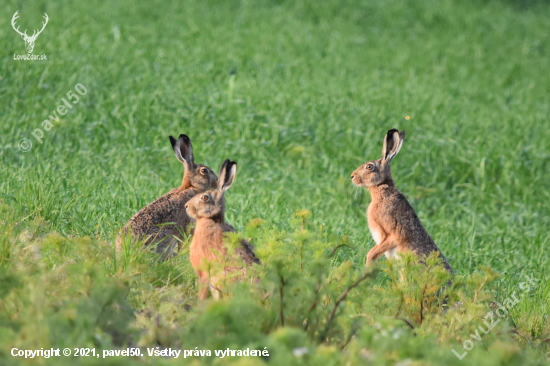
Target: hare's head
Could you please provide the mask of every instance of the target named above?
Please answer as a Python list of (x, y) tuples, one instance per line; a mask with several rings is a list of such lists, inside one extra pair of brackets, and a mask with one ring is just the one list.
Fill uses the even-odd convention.
[(382, 158), (377, 160), (367, 162), (363, 164), (352, 173), (351, 178), (353, 183), (360, 187), (369, 187), (376, 186), (381, 184), (393, 182), (391, 175), (390, 164), (392, 160), (399, 151), (404, 140), (405, 134), (405, 129), (400, 133), (395, 128), (387, 132), (383, 145), (382, 154)]
[(194, 219), (209, 218), (219, 222), (224, 222), (225, 202), (225, 191), (232, 185), (236, 172), (237, 164), (227, 159), (222, 164), (219, 174), (219, 179), (217, 189), (198, 194), (190, 200), (188, 202), (185, 207), (188, 215)]
[(177, 140), (174, 137), (170, 136), (170, 141), (175, 154), (179, 161), (183, 163), (185, 170), (185, 172), (181, 188), (184, 189), (194, 188), (201, 191), (206, 191), (210, 189), (216, 188), (218, 182), (218, 178), (214, 172), (208, 167), (201, 164), (195, 164), (192, 146), (190, 138), (182, 133)]

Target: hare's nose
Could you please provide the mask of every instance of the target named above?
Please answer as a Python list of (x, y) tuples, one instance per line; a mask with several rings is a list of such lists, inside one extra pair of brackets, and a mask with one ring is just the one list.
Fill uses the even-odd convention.
[(186, 204), (185, 207), (185, 209), (188, 209), (188, 204)]
[(352, 173), (351, 178), (352, 179), (355, 177)]

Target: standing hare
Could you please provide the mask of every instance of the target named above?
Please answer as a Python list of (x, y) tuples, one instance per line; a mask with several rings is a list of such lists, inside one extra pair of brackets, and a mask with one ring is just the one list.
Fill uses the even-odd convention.
[[(227, 249), (223, 244), (225, 233), (237, 231), (229, 224), (225, 223), (225, 191), (232, 185), (236, 172), (237, 164), (227, 159), (223, 163), (220, 169), (217, 189), (199, 194), (191, 199), (185, 206), (188, 214), (197, 221), (192, 242), (190, 248), (190, 257), (191, 263), (199, 279), (200, 288), (199, 293), (199, 300), (206, 300), (210, 288), (214, 297), (219, 298), (221, 291), (219, 284), (229, 271), (245, 270), (241, 263), (231, 267), (227, 265), (228, 259), (235, 259), (233, 255), (227, 253)], [(252, 245), (247, 240), (242, 240), (239, 247), (235, 251), (248, 267), (254, 263), (261, 264), (260, 260), (255, 256)], [(209, 270), (210, 264), (218, 264), (224, 267), (214, 271)]]
[(414, 210), (403, 194), (395, 186), (391, 175), (390, 166), (391, 161), (400, 150), (404, 140), (405, 134), (404, 130), (400, 133), (395, 129), (391, 129), (386, 135), (383, 146), (381, 159), (367, 162), (354, 171), (350, 177), (356, 186), (369, 188), (372, 199), (367, 211), (369, 229), (376, 244), (368, 253), (366, 262), (367, 266), (384, 254), (388, 257), (395, 257), (398, 252), (411, 251), (419, 256), (421, 260), (433, 252), (438, 252), (445, 268), (452, 274), (452, 269), (444, 256), (434, 242), (421, 223)]
[(194, 163), (193, 151), (191, 141), (188, 136), (181, 134), (177, 140), (170, 136), (171, 145), (178, 160), (184, 165), (185, 171), (182, 184), (179, 188), (175, 188), (166, 194), (144, 207), (132, 217), (124, 227), (122, 233), (117, 237), (116, 244), (117, 251), (122, 251), (122, 240), (121, 235), (130, 233), (135, 237), (142, 239), (146, 238), (145, 246), (157, 242), (156, 252), (163, 255), (163, 259), (172, 254), (173, 250), (178, 247), (178, 241), (184, 238), (182, 233), (188, 231), (188, 225), (193, 221), (187, 214), (185, 208), (186, 203), (197, 194), (217, 186), (218, 179), (215, 173), (209, 168), (203, 165)]

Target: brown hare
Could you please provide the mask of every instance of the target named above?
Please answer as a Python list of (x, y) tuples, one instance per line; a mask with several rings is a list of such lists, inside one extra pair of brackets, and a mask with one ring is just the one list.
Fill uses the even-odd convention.
[(170, 135), (171, 145), (178, 160), (184, 165), (185, 171), (182, 184), (179, 188), (175, 188), (166, 194), (144, 207), (132, 217), (124, 227), (122, 234), (117, 237), (116, 244), (117, 252), (122, 250), (122, 240), (121, 235), (128, 235), (128, 231), (136, 238), (142, 239), (147, 238), (144, 245), (148, 246), (153, 243), (157, 243), (156, 252), (163, 255), (163, 259), (172, 254), (178, 246), (178, 241), (183, 239), (182, 231), (188, 233), (188, 225), (193, 221), (187, 214), (185, 207), (186, 203), (197, 194), (216, 187), (218, 182), (216, 174), (209, 167), (199, 164), (195, 164), (191, 141), (188, 136), (181, 134), (177, 140)]
[(414, 210), (403, 194), (395, 187), (390, 170), (390, 163), (401, 148), (405, 135), (404, 129), (400, 134), (396, 128), (388, 131), (384, 140), (381, 159), (364, 163), (352, 173), (351, 178), (354, 184), (360, 187), (367, 187), (371, 194), (372, 199), (367, 211), (368, 225), (376, 245), (368, 252), (366, 262), (367, 266), (384, 254), (388, 257), (395, 257), (398, 252), (411, 251), (422, 259), (434, 251), (438, 252), (445, 268), (452, 274), (452, 269), (447, 260), (436, 245), (421, 223)]
[[(223, 163), (220, 169), (217, 189), (196, 195), (185, 206), (188, 214), (197, 221), (190, 249), (190, 257), (191, 263), (199, 279), (199, 299), (203, 300), (207, 298), (210, 289), (214, 298), (220, 298), (221, 290), (219, 284), (228, 271), (243, 270), (242, 262), (232, 267), (226, 266), (228, 254), (223, 242), (225, 233), (236, 231), (232, 225), (225, 223), (225, 191), (232, 185), (236, 172), (237, 164), (227, 159)], [(260, 260), (255, 256), (252, 245), (247, 240), (241, 240), (241, 247), (236, 249), (236, 253), (248, 266), (254, 263), (261, 264)], [(223, 265), (223, 268), (214, 273), (207, 268), (209, 263), (217, 263)]]

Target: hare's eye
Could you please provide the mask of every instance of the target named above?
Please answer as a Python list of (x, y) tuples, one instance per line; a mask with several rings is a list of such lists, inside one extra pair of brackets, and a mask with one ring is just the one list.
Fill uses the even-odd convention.
[(204, 168), (202, 168), (201, 171), (201, 173), (206, 174), (208, 173), (208, 169)]
[(201, 200), (205, 202), (208, 201), (209, 197), (208, 195), (204, 195), (200, 197)]
[(374, 167), (374, 165), (372, 164), (367, 164), (366, 167), (367, 170), (372, 171)]

